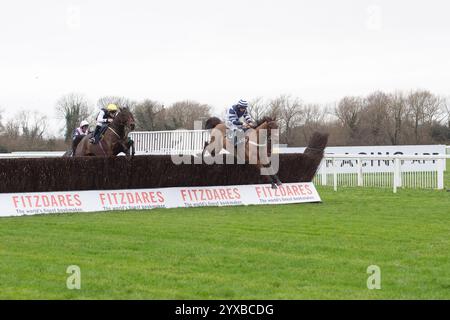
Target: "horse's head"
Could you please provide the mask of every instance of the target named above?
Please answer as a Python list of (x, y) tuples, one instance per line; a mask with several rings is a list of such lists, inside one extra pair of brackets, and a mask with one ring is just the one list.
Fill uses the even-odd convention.
[(267, 142), (269, 147), (268, 152), (270, 155), (271, 151), (271, 146), (274, 139), (276, 144), (277, 143), (279, 134), (278, 131), (279, 126), (276, 120), (276, 118), (267, 116), (257, 121), (257, 130), (263, 129), (265, 130)]
[(126, 131), (133, 131), (135, 128), (135, 122), (134, 117), (131, 112), (128, 108), (120, 108), (120, 109), (117, 115), (114, 120), (114, 123), (121, 127), (127, 128), (128, 130)]

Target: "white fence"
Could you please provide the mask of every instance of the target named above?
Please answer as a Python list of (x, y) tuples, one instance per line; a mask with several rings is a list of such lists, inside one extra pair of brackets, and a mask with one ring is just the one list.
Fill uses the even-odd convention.
[(391, 156), (357, 155), (325, 155), (325, 156), (314, 179), (314, 184), (325, 186), (332, 186), (336, 192), (339, 187), (365, 187), (392, 188), (394, 193), (400, 188), (439, 189), (444, 189), (444, 164), (449, 155), (395, 155)]
[(27, 158), (35, 158), (54, 157), (61, 157), (66, 152), (62, 151), (57, 151), (51, 152), (53, 151), (49, 151), (37, 152), (33, 151), (31, 152), (20, 152), (4, 153), (0, 153), (0, 159), (6, 159)]
[(171, 131), (131, 132), (129, 136), (134, 140), (136, 152), (143, 154), (196, 154), (202, 152), (205, 142), (209, 141), (210, 135), (209, 130), (175, 130)]

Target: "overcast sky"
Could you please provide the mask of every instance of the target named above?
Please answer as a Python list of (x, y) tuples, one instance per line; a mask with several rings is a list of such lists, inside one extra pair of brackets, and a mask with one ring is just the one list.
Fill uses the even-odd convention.
[(447, 96), (450, 90), (450, 3), (444, 0), (411, 1), (403, 0), (319, 0), (311, 1), (289, 0), (163, 0), (71, 0), (42, 0), (38, 1), (2, 0), (0, 4), (0, 107), (10, 115), (21, 109), (38, 109), (53, 118), (55, 101), (62, 95), (73, 91), (84, 93), (93, 103), (102, 95), (118, 95), (136, 99), (150, 98), (169, 104), (177, 100), (190, 99), (213, 105), (218, 111), (242, 98), (270, 97), (285, 93), (301, 97), (306, 102), (330, 103), (346, 95), (363, 95), (375, 90), (386, 90), (423, 88)]

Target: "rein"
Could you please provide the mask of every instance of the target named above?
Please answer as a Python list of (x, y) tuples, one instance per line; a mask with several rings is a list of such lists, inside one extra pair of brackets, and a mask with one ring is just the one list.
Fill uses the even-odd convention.
[[(266, 139), (266, 142), (262, 144), (259, 144), (255, 142), (249, 140), (248, 143), (258, 147), (262, 147), (267, 146), (268, 142), (270, 138), (268, 136)], [(256, 130), (257, 133), (259, 131), (257, 130), (266, 129), (268, 128), (259, 128), (263, 126), (265, 122), (253, 130)], [(269, 129), (270, 130), (271, 130), (270, 126)]]
[(255, 142), (249, 140), (248, 143), (258, 147), (262, 147), (267, 145), (267, 142), (263, 144), (259, 144)]
[(108, 129), (112, 131), (120, 140), (121, 138), (121, 136), (113, 129), (109, 126), (108, 125)]

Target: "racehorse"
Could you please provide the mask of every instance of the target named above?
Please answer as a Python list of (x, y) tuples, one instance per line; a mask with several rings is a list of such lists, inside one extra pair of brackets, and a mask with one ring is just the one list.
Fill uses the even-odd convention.
[(135, 120), (128, 108), (121, 108), (116, 116), (103, 133), (102, 137), (97, 144), (92, 144), (89, 140), (93, 134), (91, 133), (83, 137), (76, 148), (74, 156), (114, 156), (122, 152), (128, 155), (132, 147), (134, 155), (134, 147), (132, 142), (128, 138), (128, 134), (135, 129)]
[[(211, 129), (211, 136), (210, 143), (206, 142), (202, 154), (203, 158), (207, 150), (214, 157), (216, 152), (224, 149), (233, 154), (236, 159), (240, 158), (241, 159), (248, 163), (251, 159), (258, 169), (270, 167), (270, 158), (272, 151), (272, 136), (277, 130), (272, 133), (272, 129), (279, 129), (275, 119), (269, 117), (265, 117), (261, 120), (257, 121), (255, 128), (249, 128), (245, 134), (245, 140), (241, 141), (241, 143), (245, 143), (244, 150), (244, 155), (242, 155), (242, 148), (234, 145), (233, 141), (227, 138), (227, 128), (224, 122), (222, 122), (217, 116), (207, 119), (205, 127), (207, 129)], [(273, 174), (266, 175), (267, 179), (271, 184), (274, 189), (282, 184), (276, 173), (271, 173)]]
[[(113, 151), (113, 155), (117, 155), (123, 152), (126, 156), (134, 156), (135, 154), (135, 150), (134, 141), (128, 138), (123, 141), (119, 144), (117, 144), (115, 150)], [(63, 157), (74, 157), (75, 155), (76, 149), (78, 145), (84, 137), (84, 136), (79, 135), (81, 136), (76, 136), (72, 142), (71, 147), (70, 149), (66, 151), (63, 155)]]

